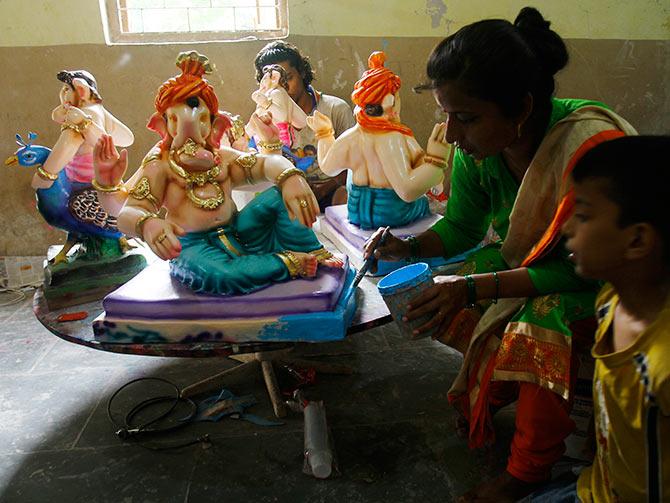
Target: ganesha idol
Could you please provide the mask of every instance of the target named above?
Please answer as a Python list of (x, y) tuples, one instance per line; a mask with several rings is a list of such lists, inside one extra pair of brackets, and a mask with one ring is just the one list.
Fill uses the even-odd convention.
[[(345, 261), (324, 249), (311, 228), (318, 211), (317, 203), (301, 171), (281, 156), (241, 151), (220, 144), (231, 124), (229, 116), (219, 111), (218, 97), (204, 76), (213, 69), (206, 57), (194, 52), (178, 54), (177, 65), (182, 73), (160, 86), (155, 101), (155, 112), (147, 126), (161, 136), (161, 140), (145, 157), (139, 169), (125, 183), (122, 179), (127, 167), (127, 151), (117, 152), (110, 137), (104, 135), (97, 143), (94, 154), (95, 179), (100, 200), (110, 213), (118, 215), (118, 226), (125, 234), (143, 239), (157, 256), (169, 262), (158, 261), (103, 300), (104, 315), (93, 323), (96, 339), (111, 342), (143, 342), (320, 340), (342, 338), (355, 307), (350, 285), (353, 274)], [(239, 212), (231, 197), (232, 188), (268, 180), (274, 184)], [(256, 131), (269, 141), (276, 141), (278, 134), (269, 117), (252, 116)], [(315, 321), (330, 328), (314, 333)]]
[[(357, 124), (335, 139), (330, 118), (318, 112), (306, 120), (318, 140), (318, 159), (322, 172), (334, 177), (346, 169), (350, 170), (347, 206), (327, 207), (321, 229), (340, 249), (348, 254), (355, 265), (360, 266), (362, 259), (363, 244), (378, 227), (394, 228), (394, 235), (407, 236), (423, 232), (440, 218), (431, 214), (425, 192), (442, 184), (451, 154), (451, 147), (445, 140), (446, 123), (436, 124), (431, 133), (425, 153), (415, 139), (411, 129), (400, 121), (400, 78), (384, 66), (386, 55), (378, 51), (371, 54), (368, 60), (369, 68), (355, 84), (352, 96)], [(383, 262), (378, 269), (381, 275), (403, 264)], [(443, 262), (438, 258), (434, 264)]]

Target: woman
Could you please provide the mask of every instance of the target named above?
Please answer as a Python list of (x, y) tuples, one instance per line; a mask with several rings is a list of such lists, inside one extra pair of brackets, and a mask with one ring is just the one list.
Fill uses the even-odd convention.
[[(568, 56), (564, 43), (535, 8), (523, 8), (513, 24), (503, 20), (485, 20), (466, 26), (437, 45), (428, 61), (427, 72), (436, 102), (448, 115), (446, 140), (456, 145), (451, 180), (451, 194), (444, 218), (422, 235), (401, 240), (388, 234), (374, 256), (385, 260), (456, 255), (477, 246), (491, 226), (502, 240), (470, 254), (461, 275), (436, 277), (436, 285), (410, 302), (409, 320), (432, 312), (432, 320), (418, 329), (419, 333), (437, 328), (439, 340), (464, 352), (464, 364), (450, 392), (450, 401), (458, 408), (469, 427), (470, 447), (478, 447), (494, 441), (490, 412), (518, 399), (515, 433), (506, 472), (469, 492), (464, 498), (503, 501), (519, 499), (549, 478), (551, 467), (564, 451), (564, 439), (575, 427), (569, 416), (572, 386), (576, 377), (574, 337), (592, 316), (597, 285), (578, 278), (560, 240), (559, 230), (573, 204), (567, 176), (580, 155), (599, 142), (635, 132), (629, 124), (601, 104), (587, 101), (553, 99), (554, 75), (567, 64)], [(365, 246), (368, 256), (383, 232), (380, 228)]]

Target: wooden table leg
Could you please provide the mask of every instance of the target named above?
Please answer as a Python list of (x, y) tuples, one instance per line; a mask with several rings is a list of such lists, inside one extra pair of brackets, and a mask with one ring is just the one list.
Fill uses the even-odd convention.
[(262, 361), (261, 366), (267, 390), (272, 403), (275, 415), (279, 418), (285, 417), (287, 414), (287, 407), (280, 392), (273, 366), (271, 361)]
[(256, 372), (260, 362), (256, 360), (252, 360), (244, 363), (186, 387), (181, 392), (181, 396), (185, 398), (187, 397), (191, 397), (204, 392), (222, 386), (226, 379), (233, 375), (236, 375), (245, 372)]

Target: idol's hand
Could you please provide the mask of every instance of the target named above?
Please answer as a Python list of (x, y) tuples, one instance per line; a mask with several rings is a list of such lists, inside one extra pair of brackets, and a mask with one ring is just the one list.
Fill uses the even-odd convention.
[(307, 181), (302, 176), (294, 175), (288, 178), (283, 182), (281, 191), (284, 203), (291, 219), (298, 219), (304, 225), (311, 228), (316, 219), (319, 209), (318, 203)]
[(95, 144), (93, 155), (93, 164), (97, 183), (103, 186), (112, 187), (121, 183), (127, 167), (127, 150), (123, 149), (120, 154), (114, 145), (112, 137), (108, 135), (102, 135)]
[(452, 147), (446, 140), (447, 123), (443, 122), (435, 125), (427, 142), (426, 155), (439, 159), (444, 160), (446, 164), (451, 156)]
[(437, 338), (446, 332), (450, 324), (458, 312), (467, 305), (467, 284), (464, 276), (452, 275), (450, 276), (438, 276), (434, 278), (435, 284), (422, 292), (414, 298), (410, 299), (405, 318), (407, 322), (428, 314), (432, 314), (431, 319), (427, 322), (414, 330), (416, 338), (425, 332), (432, 331), (432, 337)]
[[(397, 261), (410, 257), (409, 243), (395, 236), (385, 227), (381, 227), (364, 243), (364, 259), (366, 259), (374, 252), (374, 256), (375, 260), (370, 269), (373, 273), (377, 271), (377, 260), (392, 261)], [(383, 243), (379, 243), (383, 236)]]
[(172, 222), (159, 218), (149, 218), (143, 225), (142, 231), (143, 233), (143, 239), (149, 246), (153, 252), (163, 260), (167, 260), (177, 258), (181, 251), (181, 244), (176, 236), (185, 236), (185, 231), (178, 225)]
[(247, 126), (249, 130), (253, 131), (253, 135), (257, 136), (259, 141), (270, 143), (279, 141), (279, 130), (272, 120), (272, 114), (269, 112), (254, 112), (250, 118)]
[(318, 134), (322, 134), (329, 131), (333, 130), (332, 122), (329, 117), (322, 113), (317, 110), (315, 110), (313, 115), (307, 117), (306, 119), (308, 127)]

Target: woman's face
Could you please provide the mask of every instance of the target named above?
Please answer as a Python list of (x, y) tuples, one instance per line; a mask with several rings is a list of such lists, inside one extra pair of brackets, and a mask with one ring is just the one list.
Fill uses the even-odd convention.
[(447, 115), (447, 123), (446, 140), (461, 148), (463, 152), (479, 160), (489, 156), (498, 154), (508, 147), (517, 140), (517, 121), (504, 115), (497, 104), (472, 97), (464, 93), (455, 81), (450, 81), (434, 90), (434, 97), (439, 106)]

